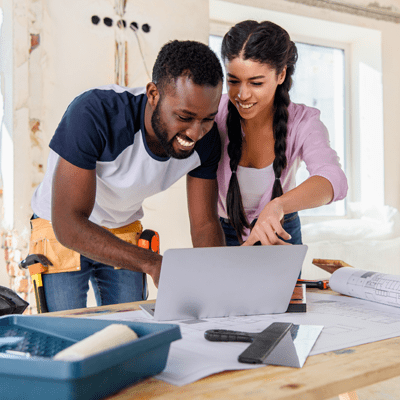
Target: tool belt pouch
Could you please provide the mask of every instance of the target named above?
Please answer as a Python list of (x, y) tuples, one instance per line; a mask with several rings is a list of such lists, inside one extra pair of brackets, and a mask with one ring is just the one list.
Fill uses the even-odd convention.
[(74, 271), (80, 270), (80, 254), (72, 250), (67, 248), (57, 241), (50, 221), (41, 218), (37, 218), (32, 220), (31, 219), (32, 229), (29, 250), (29, 254), (43, 254), (50, 260), (53, 265), (48, 267), (47, 273), (54, 273)]
[[(29, 254), (43, 254), (51, 261), (53, 265), (48, 267), (47, 273), (55, 273), (75, 271), (80, 270), (80, 254), (72, 250), (67, 248), (57, 241), (51, 223), (47, 220), (41, 218), (31, 219), (32, 229), (29, 250)], [(136, 245), (139, 237), (142, 231), (142, 226), (139, 220), (123, 227), (111, 229), (105, 228), (118, 237), (123, 240)]]
[(110, 228), (102, 227), (109, 231), (122, 240), (132, 244), (137, 245), (140, 235), (141, 234), (143, 229), (142, 224), (138, 221), (134, 221), (134, 222), (128, 225), (122, 227), (116, 228)]
[[(138, 221), (134, 221), (134, 222), (128, 225), (122, 227), (116, 228), (109, 228), (103, 227), (122, 240), (132, 244), (137, 245), (141, 234), (143, 230), (142, 224)], [(113, 268), (117, 269), (121, 268), (115, 267)]]

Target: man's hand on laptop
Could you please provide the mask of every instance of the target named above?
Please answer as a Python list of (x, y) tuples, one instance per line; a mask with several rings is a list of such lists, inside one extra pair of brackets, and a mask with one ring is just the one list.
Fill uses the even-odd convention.
[(162, 256), (158, 255), (159, 254), (152, 253), (153, 256), (151, 260), (149, 260), (149, 264), (144, 268), (144, 272), (145, 272), (151, 276), (156, 287), (158, 288), (158, 286), (160, 275)]

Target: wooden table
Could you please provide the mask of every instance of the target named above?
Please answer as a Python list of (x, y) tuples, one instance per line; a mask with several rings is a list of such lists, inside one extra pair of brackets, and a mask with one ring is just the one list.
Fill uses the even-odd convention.
[[(400, 337), (381, 341), (308, 357), (303, 367), (299, 369), (286, 367), (267, 366), (249, 370), (229, 371), (215, 374), (188, 385), (180, 387), (174, 386), (154, 378), (149, 378), (123, 390), (114, 395), (106, 398), (110, 400), (147, 399), (171, 400), (180, 399), (209, 399), (222, 400), (248, 399), (289, 400), (297, 399), (317, 400), (326, 399), (392, 378), (400, 375)], [(110, 313), (137, 310), (141, 302), (90, 308), (44, 314), (42, 316), (80, 317), (102, 313)]]

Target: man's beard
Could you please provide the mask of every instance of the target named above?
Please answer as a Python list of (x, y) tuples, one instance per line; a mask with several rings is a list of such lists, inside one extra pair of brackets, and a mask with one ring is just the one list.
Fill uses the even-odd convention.
[(173, 146), (174, 137), (169, 141), (167, 140), (168, 134), (166, 130), (165, 125), (161, 119), (160, 110), (161, 98), (153, 112), (151, 119), (151, 124), (154, 132), (161, 145), (167, 154), (169, 156), (178, 159), (183, 159), (187, 158), (191, 156), (195, 148), (193, 148), (189, 151), (184, 151), (176, 152)]

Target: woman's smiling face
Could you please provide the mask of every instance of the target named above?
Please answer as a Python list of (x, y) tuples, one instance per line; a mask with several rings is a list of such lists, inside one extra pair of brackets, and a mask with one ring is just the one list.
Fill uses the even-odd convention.
[(244, 119), (251, 119), (261, 114), (268, 115), (273, 109), (276, 87), (284, 81), (286, 73), (286, 68), (278, 75), (274, 69), (265, 64), (250, 60), (245, 60), (240, 57), (238, 57), (225, 64), (226, 70), (228, 93), (230, 100), (236, 107), (240, 115)]

